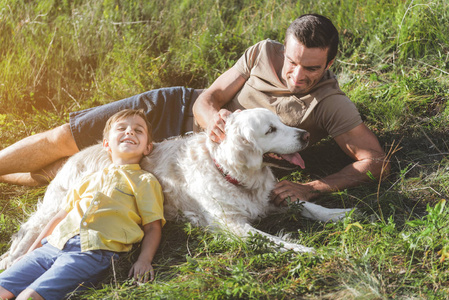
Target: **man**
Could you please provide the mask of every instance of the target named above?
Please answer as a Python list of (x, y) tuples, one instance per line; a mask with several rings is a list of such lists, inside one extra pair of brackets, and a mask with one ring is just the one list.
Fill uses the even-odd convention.
[[(192, 127), (205, 129), (213, 141), (219, 142), (225, 137), (224, 126), (227, 117), (232, 110), (259, 107), (265, 107), (275, 112), (285, 124), (305, 129), (311, 133), (311, 145), (329, 135), (333, 137), (340, 148), (355, 161), (336, 173), (321, 179), (302, 184), (286, 181), (279, 182), (273, 192), (273, 200), (278, 205), (285, 205), (285, 199), (309, 200), (320, 194), (339, 190), (358, 185), (369, 180), (368, 172), (378, 178), (389, 167), (384, 165), (385, 154), (376, 137), (363, 123), (356, 108), (339, 87), (335, 77), (329, 69), (334, 61), (338, 47), (338, 32), (330, 20), (320, 15), (308, 14), (297, 18), (287, 29), (284, 45), (270, 40), (263, 41), (249, 48), (234, 66), (223, 74), (206, 90), (199, 95), (198, 91), (181, 88), (152, 91), (97, 108), (72, 114), (70, 123), (42, 134), (30, 137), (0, 151), (0, 175), (21, 172), (35, 172), (41, 169), (50, 173), (58, 164), (57, 160), (74, 154), (84, 147), (95, 142), (95, 135), (88, 138), (87, 133), (95, 133), (104, 120), (115, 111), (126, 108), (142, 108), (148, 112), (148, 117), (156, 132), (161, 133), (161, 138), (186, 132)], [(2, 175), (0, 180), (13, 183), (38, 184), (41, 180), (33, 173)], [(193, 126), (191, 122), (191, 109), (195, 118)], [(32, 157), (32, 162), (23, 159)]]

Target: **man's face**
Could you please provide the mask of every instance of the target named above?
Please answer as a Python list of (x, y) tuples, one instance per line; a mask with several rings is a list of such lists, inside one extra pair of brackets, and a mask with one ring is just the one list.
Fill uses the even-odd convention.
[(307, 94), (321, 79), (328, 68), (332, 65), (333, 61), (326, 65), (327, 59), (328, 49), (312, 48), (307, 48), (291, 35), (289, 35), (286, 40), (284, 58), (284, 62), (282, 72), (282, 78), (284, 83), (293, 94)]

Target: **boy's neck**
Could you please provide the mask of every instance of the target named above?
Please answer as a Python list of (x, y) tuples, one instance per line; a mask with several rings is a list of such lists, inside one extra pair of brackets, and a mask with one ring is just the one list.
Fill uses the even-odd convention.
[(122, 157), (111, 155), (112, 163), (117, 166), (127, 165), (140, 164), (140, 162), (142, 159), (142, 155), (138, 157), (133, 156), (131, 157)]
[(114, 157), (116, 158), (112, 158), (112, 163), (117, 166), (124, 165), (136, 164), (140, 164), (141, 158), (128, 158)]

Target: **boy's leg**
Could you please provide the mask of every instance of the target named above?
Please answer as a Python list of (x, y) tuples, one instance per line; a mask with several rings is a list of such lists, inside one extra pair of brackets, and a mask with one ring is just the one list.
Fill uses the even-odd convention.
[(35, 291), (31, 289), (27, 288), (17, 296), (16, 300), (26, 300), (30, 299), (37, 300), (45, 300), (44, 298)]
[(55, 257), (58, 253), (59, 250), (49, 245), (45, 245), (42, 247), (37, 249), (26, 255), (10, 267), (0, 274), (0, 286), (5, 290), (16, 296), (17, 296), (28, 287), (40, 276), (46, 272), (52, 265)]
[(76, 290), (81, 290), (92, 286), (101, 280), (106, 271), (110, 268), (113, 258), (118, 260), (118, 255), (110, 251), (99, 250), (91, 251), (81, 252), (79, 234), (68, 241), (58, 257), (50, 268), (30, 285), (29, 288), (35, 291), (45, 299), (60, 299), (69, 293)]
[(0, 299), (10, 299), (15, 297), (14, 294), (13, 294), (8, 290), (0, 286)]

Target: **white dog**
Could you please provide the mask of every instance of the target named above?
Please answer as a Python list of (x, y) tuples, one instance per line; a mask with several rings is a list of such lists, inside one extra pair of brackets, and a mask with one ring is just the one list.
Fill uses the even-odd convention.
[[(169, 221), (184, 217), (194, 225), (229, 231), (239, 236), (244, 237), (251, 233), (261, 234), (285, 249), (291, 249), (298, 252), (310, 252), (312, 249), (257, 230), (251, 226), (250, 222), (278, 208), (270, 202), (270, 193), (275, 186), (276, 180), (270, 168), (286, 162), (304, 167), (304, 163), (298, 153), (307, 146), (309, 134), (305, 131), (284, 125), (276, 115), (266, 109), (251, 109), (231, 114), (226, 121), (226, 139), (219, 144), (211, 141), (204, 133), (200, 133), (156, 143), (151, 154), (141, 161), (142, 168), (151, 172), (158, 178), (163, 188), (165, 199), (165, 216)], [(37, 210), (13, 237), (10, 250), (1, 257), (0, 269), (8, 267), (13, 261), (26, 252), (44, 226), (63, 205), (66, 193), (84, 176), (107, 166), (110, 162), (108, 155), (99, 144), (84, 150), (70, 158), (50, 184), (42, 202), (38, 206)], [(342, 218), (349, 209), (328, 209), (305, 201), (302, 212), (304, 216), (325, 222)]]

